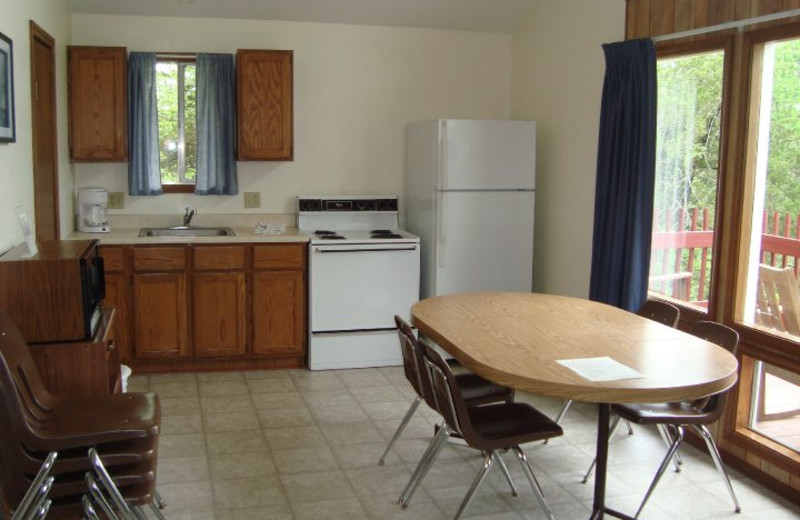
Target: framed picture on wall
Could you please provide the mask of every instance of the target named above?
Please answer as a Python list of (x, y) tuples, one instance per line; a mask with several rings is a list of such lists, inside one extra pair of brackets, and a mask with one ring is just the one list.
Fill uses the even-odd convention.
[(12, 41), (0, 32), (0, 143), (5, 142), (15, 142), (15, 124), (14, 103), (13, 80), (13, 62)]

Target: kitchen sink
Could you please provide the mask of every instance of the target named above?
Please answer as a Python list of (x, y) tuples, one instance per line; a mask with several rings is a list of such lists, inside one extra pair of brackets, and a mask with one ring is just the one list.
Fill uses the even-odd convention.
[(176, 226), (165, 228), (141, 228), (139, 235), (141, 237), (207, 237), (230, 236), (235, 236), (234, 231), (228, 227), (205, 227), (183, 226)]

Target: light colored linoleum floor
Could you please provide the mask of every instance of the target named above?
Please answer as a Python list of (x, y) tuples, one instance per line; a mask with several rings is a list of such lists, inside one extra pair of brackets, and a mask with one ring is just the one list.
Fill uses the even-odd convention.
[[(400, 367), (314, 372), (304, 370), (148, 375), (134, 375), (129, 381), (129, 391), (152, 391), (161, 395), (163, 432), (160, 439), (157, 487), (169, 506), (165, 512), (169, 519), (229, 520), (260, 519), (447, 519), (453, 516), (482, 459), (473, 449), (447, 445), (406, 511), (395, 503), (432, 435), (437, 415), (422, 405), (383, 467), (376, 463), (414, 395)], [(713, 518), (786, 520), (800, 518), (800, 508), (729, 469), (744, 512), (736, 515), (726, 490), (707, 455), (688, 446), (684, 451), (684, 469), (681, 473), (667, 472), (641, 518), (645, 520), (708, 519)], [(545, 445), (538, 443), (523, 446), (558, 520), (588, 519), (593, 486), (579, 483), (594, 454), (596, 417), (593, 406), (575, 403), (563, 421), (565, 435)], [(608, 484), (608, 506), (630, 514), (636, 509), (665, 449), (653, 430), (637, 426), (635, 435), (620, 434), (612, 440)], [(513, 498), (496, 467), (467, 511), (466, 518), (495, 519), (545, 518), (516, 461), (507, 455), (506, 460), (522, 496)], [(562, 402), (518, 393), (517, 399), (528, 401), (553, 418)]]

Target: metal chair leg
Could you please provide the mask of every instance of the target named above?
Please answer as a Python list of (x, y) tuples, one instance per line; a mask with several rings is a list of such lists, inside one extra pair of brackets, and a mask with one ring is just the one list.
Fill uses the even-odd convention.
[[(667, 430), (666, 426), (662, 424), (657, 424), (657, 429), (668, 450), (672, 443), (672, 439), (670, 434)], [(681, 468), (679, 460), (679, 453), (680, 452), (676, 451), (675, 456), (672, 461), (675, 467), (675, 472), (680, 472)]]
[(94, 508), (94, 507), (87, 495), (83, 495), (82, 499), (83, 511), (83, 518), (90, 520), (100, 520), (100, 519)]
[(388, 454), (399, 437), (406, 427), (411, 418), (414, 414), (422, 401), (421, 397), (417, 396), (411, 404), (409, 408), (388, 444), (385, 450), (379, 460), (379, 465), (383, 465)]
[[(573, 402), (573, 400), (566, 400), (563, 404), (561, 409), (555, 419), (555, 423), (559, 424)], [(544, 440), (544, 444), (549, 444), (549, 438)]]
[(165, 518), (160, 509), (157, 505), (155, 500), (150, 503), (150, 506), (152, 510), (158, 519), (159, 520), (165, 520)]
[(512, 495), (516, 497), (519, 497), (519, 492), (516, 487), (510, 474), (508, 469), (499, 452), (495, 451), (494, 456), (495, 460), (503, 473), (511, 489)]
[(136, 506), (131, 508), (133, 512), (133, 513), (137, 520), (148, 520), (146, 515), (143, 510), (141, 506)]
[(634, 518), (638, 518), (661, 478), (683, 439), (684, 431), (683, 427), (678, 426), (676, 436), (662, 462), (635, 515)]
[(528, 462), (527, 457), (520, 447), (516, 445), (515, 451), (532, 488), (546, 515), (549, 520), (555, 520), (551, 509), (544, 496), (543, 491)]
[(711, 434), (704, 425), (692, 425), (692, 428), (699, 433), (705, 442), (712, 459), (727, 488), (735, 506), (735, 512), (739, 513), (742, 511), (741, 507), (733, 489), (730, 479), (722, 463), (721, 458), (715, 443)]
[(473, 481), (471, 486), (463, 500), (453, 520), (459, 520), (464, 512), (469, 506), (474, 497), (475, 493), (485, 479), (492, 466), (495, 452), (491, 452), (486, 455), (483, 465)]
[(630, 422), (626, 420), (625, 422), (628, 430), (628, 435), (633, 435), (634, 433)]
[(419, 485), (426, 475), (445, 443), (450, 433), (449, 427), (443, 422), (417, 466), (406, 487), (399, 498), (398, 502), (403, 508), (407, 508), (414, 493)]
[[(621, 418), (618, 416), (614, 416), (611, 420), (609, 434), (609, 440), (611, 439), (619, 426)], [(597, 461), (595, 457), (592, 462), (590, 466), (582, 479), (582, 483), (587, 483), (589, 478), (591, 477)]]
[(160, 494), (156, 489), (154, 492), (154, 497), (156, 502), (159, 509), (165, 509), (167, 506)]

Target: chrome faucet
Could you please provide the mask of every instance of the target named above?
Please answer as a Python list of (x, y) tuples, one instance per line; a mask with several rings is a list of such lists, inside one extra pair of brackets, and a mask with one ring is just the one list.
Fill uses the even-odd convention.
[(186, 208), (185, 206), (185, 213), (183, 216), (183, 226), (186, 227), (190, 226), (191, 221), (193, 217), (197, 212), (196, 209), (191, 208), (187, 206)]

